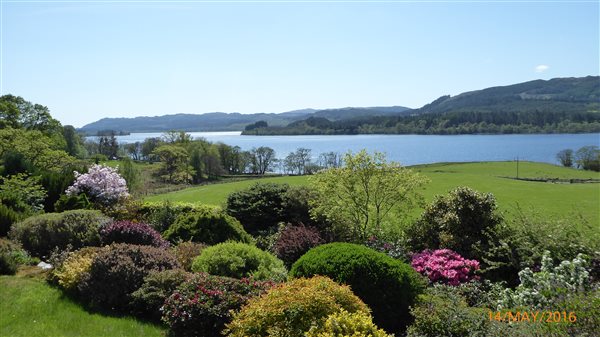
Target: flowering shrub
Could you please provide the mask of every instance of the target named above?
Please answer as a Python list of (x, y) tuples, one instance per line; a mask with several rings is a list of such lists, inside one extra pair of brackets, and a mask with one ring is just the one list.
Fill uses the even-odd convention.
[(343, 337), (347, 336), (358, 337), (392, 337), (392, 335), (388, 335), (384, 330), (380, 329), (373, 323), (370, 315), (363, 312), (350, 313), (344, 310), (340, 311), (340, 312), (329, 315), (322, 327), (318, 328), (314, 326), (306, 333), (305, 337)]
[(541, 309), (548, 308), (555, 308), (554, 304), (578, 293), (582, 293), (591, 289), (591, 282), (586, 259), (580, 254), (571, 261), (562, 261), (559, 265), (555, 267), (549, 251), (546, 251), (542, 258), (541, 268), (539, 272), (533, 272), (529, 267), (519, 272), (520, 284), (516, 289), (505, 289), (504, 293), (498, 304), (502, 308), (512, 308), (522, 306), (532, 307)]
[(95, 247), (86, 247), (68, 254), (67, 257), (60, 266), (55, 266), (52, 272), (59, 285), (68, 291), (76, 291), (78, 285), (86, 274), (90, 270), (94, 257), (97, 255), (99, 248)]
[(353, 294), (349, 287), (340, 285), (326, 277), (316, 276), (309, 279), (304, 278), (296, 279), (272, 288), (263, 295), (249, 300), (248, 304), (234, 314), (233, 320), (227, 326), (230, 337), (246, 337), (273, 336), (302, 337), (313, 326), (321, 328), (329, 315), (345, 310), (351, 313), (360, 312), (368, 314), (369, 309), (357, 296)]
[(196, 274), (190, 279), (182, 283), (166, 300), (162, 308), (163, 316), (162, 320), (169, 326), (174, 335), (181, 336), (219, 336), (224, 327), (231, 319), (233, 310), (237, 310), (252, 297), (261, 294), (274, 285), (270, 282), (259, 282), (247, 279), (238, 280), (226, 277), (215, 276), (204, 273)]
[(398, 242), (388, 242), (376, 236), (372, 236), (367, 239), (365, 246), (377, 251), (384, 253), (389, 256), (393, 258), (403, 260), (407, 260), (407, 255), (405, 250), (403, 246)]
[(354, 293), (372, 309), (374, 321), (380, 327), (390, 332), (401, 332), (410, 321), (409, 306), (413, 305), (417, 295), (421, 292), (425, 285), (424, 279), (407, 264), (361, 245), (345, 243), (331, 243), (318, 246), (312, 249), (295, 262), (290, 271), (291, 277), (309, 277), (315, 275), (327, 276), (340, 283), (349, 285)]
[(200, 255), (194, 261), (192, 265), (192, 271), (197, 272), (206, 272), (210, 274), (237, 278), (250, 277), (260, 280), (269, 280), (284, 281), (287, 275), (287, 271), (284, 266), (283, 262), (271, 254), (251, 245), (237, 242), (225, 242), (204, 249)]
[(452, 285), (458, 285), (461, 283), (479, 278), (473, 274), (479, 268), (479, 261), (473, 260), (465, 259), (455, 252), (448, 249), (440, 249), (434, 251), (426, 250), (413, 256), (412, 261), (412, 265), (415, 270), (428, 278), (432, 282), (437, 282), (446, 283)]
[(82, 296), (93, 305), (108, 309), (126, 309), (129, 305), (130, 295), (142, 285), (146, 276), (151, 272), (178, 268), (179, 265), (174, 257), (166, 250), (150, 246), (131, 245), (118, 243), (103, 247), (94, 258), (90, 269), (78, 286)]
[(323, 241), (320, 236), (318, 230), (312, 227), (307, 227), (303, 225), (296, 226), (288, 225), (281, 230), (273, 247), (274, 254), (284, 262), (288, 268), (305, 253), (312, 248), (323, 243)]
[(104, 206), (111, 206), (129, 197), (128, 189), (125, 180), (119, 174), (116, 169), (106, 166), (96, 164), (89, 168), (88, 173), (82, 174), (78, 172), (74, 172), (76, 180), (65, 192), (68, 196), (72, 196), (84, 193), (94, 202)]
[(161, 248), (169, 248), (169, 243), (161, 237), (159, 233), (146, 224), (127, 221), (117, 221), (103, 228), (100, 233), (103, 244), (107, 245), (113, 243), (125, 243), (141, 245), (149, 245)]

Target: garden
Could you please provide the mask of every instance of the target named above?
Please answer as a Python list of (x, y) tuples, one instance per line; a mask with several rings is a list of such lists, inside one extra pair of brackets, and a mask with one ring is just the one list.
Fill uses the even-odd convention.
[[(0, 336), (225, 336), (320, 337), (557, 336), (598, 336), (600, 324), (600, 232), (597, 221), (597, 204), (581, 202), (579, 212), (567, 213), (559, 199), (545, 199), (536, 213), (517, 210), (509, 215), (493, 194), (469, 188), (469, 175), (451, 178), (448, 165), (408, 168), (387, 160), (383, 153), (348, 152), (333, 165), (316, 168), (306, 177), (294, 177), (295, 185), (272, 179), (243, 182), (241, 190), (228, 185), (223, 203), (148, 201), (139, 190), (142, 177), (131, 159), (121, 161), (122, 165), (104, 165), (105, 158), (84, 156), (85, 149), (72, 128), (62, 127), (47, 111), (20, 98), (4, 96), (0, 103), (19, 118), (3, 118), (0, 131)], [(193, 141), (183, 133), (173, 133), (147, 155), (159, 158), (157, 174), (162, 183), (195, 180), (199, 183), (219, 181), (220, 150), (227, 146)], [(533, 199), (549, 193), (556, 198), (562, 185), (494, 177), (476, 182), (521, 187)], [(563, 199), (583, 191), (592, 201), (598, 198), (596, 182), (570, 186)], [(210, 156), (180, 156), (189, 148), (205, 146)], [(433, 196), (428, 188), (432, 179), (444, 182)], [(545, 212), (552, 204), (547, 200), (554, 200), (563, 217)], [(581, 171), (560, 167), (561, 174)], [(514, 189), (502, 198), (509, 201)], [(482, 169), (469, 164), (465, 169)], [(165, 184), (148, 188), (165, 189)], [(508, 171), (505, 164), (493, 164)]]

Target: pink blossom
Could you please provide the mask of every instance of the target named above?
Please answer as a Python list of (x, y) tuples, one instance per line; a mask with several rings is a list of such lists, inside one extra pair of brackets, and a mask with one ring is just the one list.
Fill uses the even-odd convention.
[(479, 278), (473, 274), (479, 269), (479, 261), (473, 260), (465, 259), (457, 253), (448, 249), (440, 249), (434, 251), (426, 250), (413, 256), (411, 265), (415, 270), (423, 275), (428, 277), (431, 282), (437, 282), (455, 285), (475, 279)]
[(85, 193), (92, 201), (108, 206), (112, 205), (129, 197), (128, 189), (125, 180), (118, 173), (116, 169), (107, 166), (99, 165), (93, 165), (89, 168), (88, 173), (82, 174), (78, 172), (74, 172), (76, 180), (65, 192), (69, 196)]

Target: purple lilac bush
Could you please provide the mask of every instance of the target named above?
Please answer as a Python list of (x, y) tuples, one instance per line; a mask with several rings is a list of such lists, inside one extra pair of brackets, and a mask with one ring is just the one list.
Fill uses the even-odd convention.
[(430, 282), (438, 282), (456, 286), (462, 283), (477, 279), (479, 277), (473, 274), (480, 268), (479, 261), (473, 260), (465, 259), (457, 253), (448, 249), (439, 249), (437, 250), (425, 250), (413, 256), (411, 265), (416, 271), (429, 278)]
[(159, 233), (147, 224), (128, 221), (116, 221), (100, 230), (100, 234), (103, 244), (107, 245), (113, 243), (126, 243), (140, 245), (148, 245), (160, 248), (169, 248), (169, 242), (163, 239)]
[(119, 174), (116, 169), (107, 166), (99, 165), (94, 165), (89, 168), (88, 173), (82, 174), (76, 171), (74, 173), (77, 180), (64, 192), (69, 196), (75, 196), (84, 193), (94, 202), (98, 203), (104, 206), (111, 206), (129, 197), (128, 189), (125, 180)]

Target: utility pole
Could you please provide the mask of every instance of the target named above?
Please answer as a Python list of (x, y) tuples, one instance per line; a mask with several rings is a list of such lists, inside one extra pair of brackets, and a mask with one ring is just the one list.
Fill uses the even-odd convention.
[(516, 166), (516, 179), (519, 179), (519, 158), (517, 155)]

